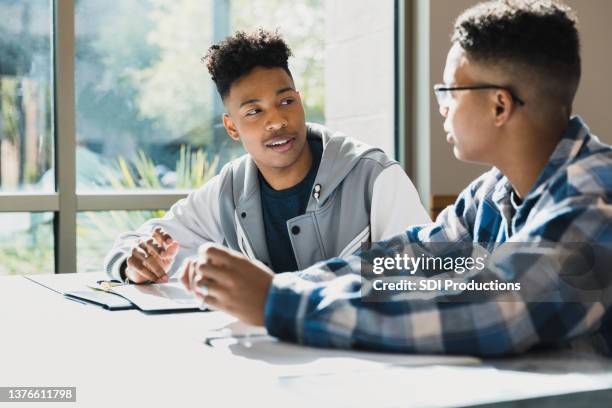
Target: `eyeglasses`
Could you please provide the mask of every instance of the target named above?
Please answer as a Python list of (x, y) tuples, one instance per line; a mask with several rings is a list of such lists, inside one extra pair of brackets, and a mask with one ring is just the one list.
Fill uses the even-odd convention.
[(438, 103), (441, 106), (447, 106), (450, 101), (451, 91), (483, 90), (489, 90), (493, 89), (504, 90), (508, 92), (511, 96), (520, 106), (524, 106), (525, 102), (514, 94), (509, 88), (501, 86), (488, 84), (481, 85), (448, 87), (443, 84), (436, 84), (433, 89)]

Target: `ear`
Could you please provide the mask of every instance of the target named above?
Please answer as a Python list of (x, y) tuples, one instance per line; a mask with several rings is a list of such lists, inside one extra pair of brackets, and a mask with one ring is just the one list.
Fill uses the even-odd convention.
[(494, 113), (495, 117), (494, 124), (499, 127), (505, 124), (509, 119), (515, 106), (514, 100), (508, 91), (504, 90), (496, 90), (494, 93)]
[(240, 136), (238, 131), (234, 123), (230, 117), (227, 113), (223, 113), (223, 124), (230, 138), (234, 140), (234, 141), (238, 141), (240, 140)]

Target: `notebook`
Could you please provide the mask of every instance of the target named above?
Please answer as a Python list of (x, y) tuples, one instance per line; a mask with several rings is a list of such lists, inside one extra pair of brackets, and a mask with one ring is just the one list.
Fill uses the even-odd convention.
[(181, 283), (177, 281), (162, 284), (126, 285), (116, 286), (111, 289), (112, 293), (119, 295), (128, 300), (139, 309), (145, 312), (153, 313), (162, 312), (197, 311), (203, 310), (201, 307), (201, 302), (185, 289)]
[(64, 296), (72, 300), (83, 301), (97, 305), (109, 310), (123, 310), (134, 309), (135, 307), (130, 301), (118, 295), (98, 290), (83, 290), (79, 291), (73, 291), (64, 293)]

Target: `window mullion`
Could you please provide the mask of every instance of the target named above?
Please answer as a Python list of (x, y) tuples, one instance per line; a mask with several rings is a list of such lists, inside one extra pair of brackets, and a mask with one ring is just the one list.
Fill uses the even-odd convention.
[(57, 194), (53, 193), (13, 193), (9, 194), (0, 194), (0, 213), (5, 212), (31, 212), (58, 211), (59, 207), (59, 202)]
[(76, 272), (76, 168), (75, 105), (75, 0), (54, 0), (53, 5), (53, 43), (55, 119), (54, 126), (56, 187), (59, 197), (59, 208), (55, 218), (55, 273)]
[(142, 193), (132, 192), (111, 194), (113, 193), (99, 194), (77, 194), (77, 211), (101, 211), (124, 210), (157, 210), (162, 209), (167, 210), (176, 202), (188, 195), (186, 191), (177, 190), (176, 192), (158, 193)]

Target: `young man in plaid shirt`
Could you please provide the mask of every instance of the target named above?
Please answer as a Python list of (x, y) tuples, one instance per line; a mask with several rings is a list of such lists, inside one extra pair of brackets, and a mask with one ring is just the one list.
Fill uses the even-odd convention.
[[(516, 244), (481, 271), (467, 273), (463, 277), (482, 282), (522, 283), (523, 291), (488, 295), (487, 301), (452, 301), (449, 294), (439, 293), (430, 299), (393, 298), (383, 302), (365, 301), (373, 287), (365, 287), (360, 271), (372, 261), (372, 251), (363, 251), (344, 259), (334, 258), (294, 274), (273, 275), (267, 268), (221, 247), (202, 247), (199, 258), (185, 263), (183, 281), (190, 290), (198, 288), (207, 304), (226, 311), (251, 324), (265, 325), (271, 334), (285, 340), (323, 347), (351, 347), (408, 352), (470, 354), (488, 356), (520, 353), (537, 346), (570, 347), (610, 354), (612, 347), (612, 309), (605, 275), (585, 274), (585, 267), (609, 264), (612, 241), (612, 148), (600, 142), (578, 116), (571, 116), (573, 99), (580, 80), (579, 40), (575, 17), (568, 7), (553, 1), (506, 0), (482, 3), (464, 12), (456, 21), (444, 72), (444, 84), (434, 87), (449, 142), (457, 159), (493, 165), (492, 169), (471, 183), (460, 195), (454, 206), (447, 208), (433, 224), (416, 226), (378, 246), (378, 253), (418, 256), (415, 246), (433, 256), (442, 256), (431, 243), (465, 245), (478, 244), (486, 248)], [(581, 278), (579, 287), (594, 289), (598, 296), (563, 298), (568, 285), (563, 277)], [(573, 254), (572, 243), (583, 243), (579, 247)]]

